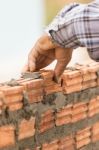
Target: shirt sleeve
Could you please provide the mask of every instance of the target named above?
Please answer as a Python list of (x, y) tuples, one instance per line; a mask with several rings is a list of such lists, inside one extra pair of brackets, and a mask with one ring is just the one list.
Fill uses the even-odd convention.
[(45, 30), (45, 32), (47, 32), (50, 37), (51, 37), (52, 41), (58, 44), (63, 47), (68, 48), (76, 48), (77, 43), (76, 45), (75, 42), (76, 44), (76, 39), (74, 34), (73, 19), (72, 15), (69, 14), (72, 14), (72, 10), (76, 7), (80, 5), (77, 3), (73, 3), (69, 5), (64, 7), (57, 15), (51, 23)]

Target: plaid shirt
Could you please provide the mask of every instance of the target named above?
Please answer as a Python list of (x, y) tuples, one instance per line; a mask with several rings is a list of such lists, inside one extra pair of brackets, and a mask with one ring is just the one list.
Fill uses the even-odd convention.
[(45, 31), (50, 35), (53, 41), (54, 41), (63, 47), (68, 48), (72, 48), (74, 49), (80, 46), (81, 47), (86, 47), (88, 51), (90, 57), (96, 61), (99, 61), (99, 0), (96, 0), (91, 3), (87, 4), (82, 4), (74, 3), (64, 7), (58, 14), (54, 19), (51, 24), (47, 27)]

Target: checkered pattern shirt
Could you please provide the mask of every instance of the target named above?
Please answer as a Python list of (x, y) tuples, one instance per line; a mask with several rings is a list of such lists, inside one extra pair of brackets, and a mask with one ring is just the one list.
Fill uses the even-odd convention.
[(86, 47), (88, 51), (90, 57), (96, 61), (99, 61), (99, 0), (96, 0), (88, 4), (83, 4), (73, 3), (69, 5), (64, 7), (58, 14), (54, 19), (51, 24), (47, 27), (45, 31), (50, 35), (53, 41), (57, 43), (63, 47), (68, 48), (72, 48), (74, 49), (80, 46), (81, 47)]

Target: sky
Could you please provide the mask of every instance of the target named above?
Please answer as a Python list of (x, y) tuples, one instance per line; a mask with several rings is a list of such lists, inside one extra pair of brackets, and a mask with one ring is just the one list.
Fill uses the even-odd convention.
[(43, 4), (41, 0), (0, 0), (0, 82), (7, 81), (5, 80), (9, 80), (12, 78), (18, 78), (20, 75), (21, 70), (25, 63), (27, 59), (28, 54), (33, 45), (37, 39), (41, 34), (43, 29)]

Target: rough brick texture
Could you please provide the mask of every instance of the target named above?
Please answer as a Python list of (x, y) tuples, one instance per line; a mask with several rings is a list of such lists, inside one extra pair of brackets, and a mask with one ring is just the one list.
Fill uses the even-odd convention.
[(6, 83), (1, 83), (0, 86), (0, 150), (98, 150), (99, 146), (98, 141), (99, 143), (99, 63), (92, 63), (88, 65), (81, 65), (77, 64), (73, 67), (67, 68), (61, 77), (61, 82), (62, 83), (58, 84), (53, 81), (53, 70), (42, 70), (39, 72), (39, 76), (34, 79), (33, 77), (33, 73), (26, 77), (21, 77), (20, 79), (11, 81)]

